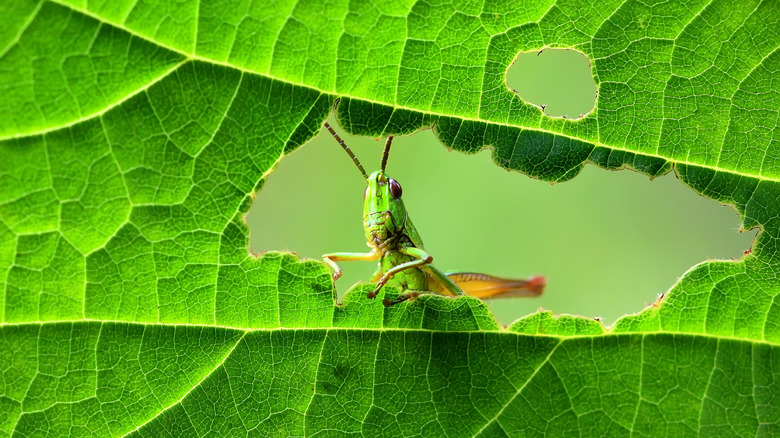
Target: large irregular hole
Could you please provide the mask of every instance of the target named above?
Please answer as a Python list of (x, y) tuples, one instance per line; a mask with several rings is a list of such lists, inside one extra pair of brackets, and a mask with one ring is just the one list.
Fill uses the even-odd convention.
[[(543, 296), (535, 299), (507, 299), (488, 302), (501, 322), (507, 324), (541, 307), (554, 311), (602, 318), (609, 323), (626, 313), (639, 311), (672, 285), (692, 265), (711, 258), (738, 258), (750, 245), (755, 233), (738, 234), (739, 222), (734, 210), (697, 195), (672, 174), (652, 180), (632, 171), (611, 172), (589, 165), (573, 181), (553, 185), (513, 172), (502, 172), (492, 163), (488, 150), (471, 157), (444, 149), (429, 129), (418, 134), (396, 138), (387, 167), (388, 174), (402, 183), (405, 205), (429, 252), (434, 256), (434, 265), (445, 271), (475, 271), (510, 277), (524, 277), (537, 274), (546, 275), (549, 284)], [(308, 258), (320, 259), (325, 252), (368, 251), (362, 229), (362, 197), (365, 185), (356, 167), (324, 129), (316, 139), (283, 160), (258, 195), (248, 217), (251, 249), (255, 252), (286, 249)], [(338, 130), (369, 172), (378, 169), (383, 142), (363, 137), (354, 137)], [(341, 296), (356, 281), (367, 281), (377, 266), (372, 262), (343, 262), (344, 276), (336, 283)]]
[(584, 54), (576, 50), (564, 49), (546, 49), (541, 51), (521, 52), (507, 71), (506, 80), (509, 87), (525, 100), (542, 108), (545, 114), (555, 117), (580, 118), (594, 109), (597, 92), (597, 88), (592, 76), (590, 62)]

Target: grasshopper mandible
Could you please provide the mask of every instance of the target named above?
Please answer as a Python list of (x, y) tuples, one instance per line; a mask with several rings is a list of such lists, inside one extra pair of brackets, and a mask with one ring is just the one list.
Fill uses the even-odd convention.
[(379, 267), (370, 281), (377, 282), (375, 289), (367, 294), (368, 298), (375, 298), (385, 284), (397, 285), (404, 293), (394, 300), (384, 299), (383, 304), (387, 307), (421, 295), (433, 293), (458, 296), (465, 293), (483, 299), (503, 297), (532, 297), (541, 294), (545, 285), (545, 278), (538, 275), (527, 280), (507, 279), (495, 277), (486, 274), (466, 272), (444, 273), (432, 265), (433, 257), (424, 250), (422, 241), (410, 219), (402, 200), (402, 188), (398, 182), (386, 175), (385, 169), (393, 136), (387, 138), (382, 157), (380, 170), (368, 175), (355, 155), (330, 125), (325, 123), (325, 127), (351, 158), (368, 185), (364, 193), (363, 225), (370, 252), (366, 253), (348, 252), (325, 254), (322, 259), (334, 270), (333, 277), (334, 281), (341, 277), (342, 270), (336, 262), (357, 260), (370, 261), (378, 260)]

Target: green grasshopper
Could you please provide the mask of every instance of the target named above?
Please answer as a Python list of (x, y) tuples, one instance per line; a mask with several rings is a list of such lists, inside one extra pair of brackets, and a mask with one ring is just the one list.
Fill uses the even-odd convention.
[(432, 265), (433, 257), (424, 250), (422, 241), (409, 216), (402, 200), (402, 189), (399, 183), (386, 175), (385, 169), (393, 136), (387, 138), (379, 170), (368, 175), (355, 155), (329, 124), (325, 123), (326, 128), (351, 158), (368, 185), (364, 193), (363, 225), (370, 252), (366, 253), (347, 252), (326, 254), (322, 258), (334, 270), (333, 277), (334, 281), (341, 277), (342, 270), (336, 261), (374, 261), (379, 259), (378, 268), (370, 281), (377, 282), (375, 289), (367, 294), (368, 298), (375, 298), (384, 285), (389, 284), (399, 287), (404, 292), (394, 300), (384, 299), (383, 304), (387, 307), (421, 295), (433, 293), (458, 296), (465, 293), (483, 299), (502, 297), (532, 297), (541, 294), (545, 285), (545, 277), (537, 276), (527, 280), (505, 279), (478, 273), (464, 272), (444, 273)]

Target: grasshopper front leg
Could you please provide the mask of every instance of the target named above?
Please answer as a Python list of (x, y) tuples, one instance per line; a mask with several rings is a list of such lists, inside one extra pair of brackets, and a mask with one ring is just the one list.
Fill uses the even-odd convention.
[(368, 253), (361, 253), (347, 252), (326, 254), (322, 256), (325, 262), (334, 270), (333, 277), (334, 281), (339, 279), (342, 273), (342, 268), (335, 262), (340, 261), (373, 261), (378, 259), (381, 255), (375, 250)]

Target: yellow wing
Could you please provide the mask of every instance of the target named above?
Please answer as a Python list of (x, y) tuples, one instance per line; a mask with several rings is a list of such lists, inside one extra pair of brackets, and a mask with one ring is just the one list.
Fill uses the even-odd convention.
[(492, 276), (480, 273), (460, 272), (446, 274), (448, 278), (469, 295), (482, 299), (521, 297), (533, 297), (541, 295), (546, 284), (545, 278), (541, 276), (536, 276), (526, 280), (510, 279), (506, 279)]

